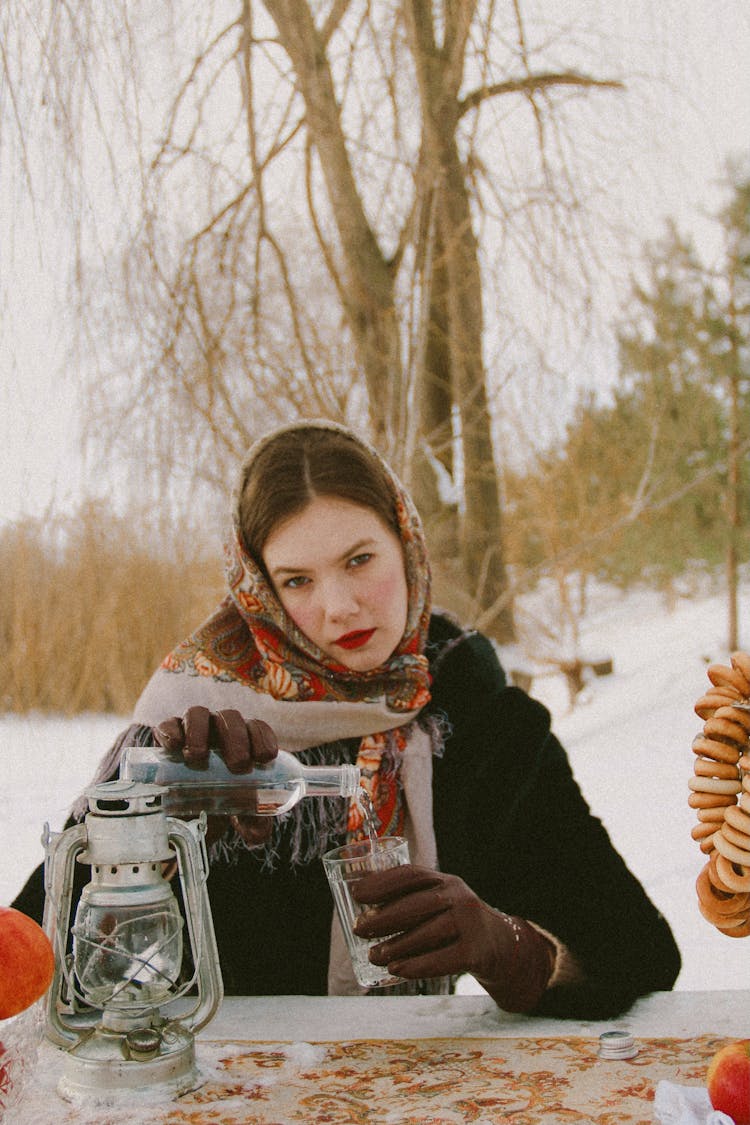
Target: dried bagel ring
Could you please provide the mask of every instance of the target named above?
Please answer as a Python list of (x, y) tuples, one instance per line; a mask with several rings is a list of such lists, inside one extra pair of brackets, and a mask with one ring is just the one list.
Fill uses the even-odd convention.
[(740, 926), (729, 928), (725, 928), (721, 926), (716, 927), (721, 933), (728, 937), (739, 938), (750, 935), (750, 918), (745, 923)]
[(731, 796), (727, 796), (708, 794), (697, 794), (691, 792), (688, 797), (688, 806), (695, 811), (697, 819), (701, 821), (716, 820), (723, 820), (727, 809), (736, 805), (736, 800)]
[(713, 885), (709, 877), (709, 864), (706, 864), (699, 874), (696, 881), (696, 891), (700, 901), (720, 915), (736, 917), (742, 913), (750, 903), (750, 894), (736, 894), (732, 892), (725, 892), (717, 890)]
[[(702, 823), (713, 822), (720, 824), (724, 821), (727, 808), (732, 806), (732, 798), (714, 798), (710, 795), (701, 795), (691, 794), (688, 800), (688, 804), (694, 811), (697, 821)], [(708, 803), (720, 801), (722, 803)]]
[(743, 867), (750, 869), (750, 851), (738, 847), (727, 840), (719, 830), (716, 835), (714, 842), (717, 851), (728, 860)]
[(721, 762), (736, 764), (740, 756), (740, 751), (738, 747), (727, 743), (708, 738), (701, 733), (694, 738), (692, 744), (692, 750), (697, 755)]
[(726, 884), (719, 873), (718, 867), (718, 863), (720, 859), (724, 862), (724, 857), (720, 856), (716, 851), (713, 851), (709, 858), (708, 869), (709, 867), (709, 878), (716, 889), (729, 893), (738, 893), (736, 889)]
[(732, 926), (732, 918), (727, 918), (714, 911), (708, 906), (706, 906), (699, 898), (698, 903), (698, 908), (702, 916), (713, 925), (718, 927)]
[[(713, 915), (709, 920), (713, 921), (714, 925), (723, 930), (734, 930), (745, 925), (750, 919), (750, 910), (746, 907), (737, 913), (724, 916), (715, 913), (708, 908), (704, 908), (704, 916), (708, 916), (709, 911)], [(699, 908), (703, 905), (699, 903)]]
[(696, 810), (717, 809), (723, 809), (731, 805), (736, 803), (734, 796), (728, 795), (705, 793), (698, 793), (690, 791), (688, 798), (688, 806)]
[(748, 739), (748, 733), (744, 726), (735, 720), (719, 716), (718, 712), (704, 723), (704, 735), (708, 738), (715, 738), (721, 741), (727, 741), (738, 746), (741, 751), (746, 747)]
[(750, 711), (734, 704), (727, 704), (716, 709), (712, 718), (721, 719), (726, 719), (743, 727), (746, 732), (750, 734)]
[(738, 831), (743, 833), (750, 838), (750, 813), (745, 812), (739, 805), (734, 805), (726, 808), (724, 816), (726, 822)]
[(710, 687), (695, 704), (695, 711), (703, 721), (703, 730), (693, 739), (692, 748), (695, 755), (693, 776), (689, 781), (688, 804), (696, 810), (697, 821), (690, 833), (709, 860), (696, 882), (699, 910), (723, 934), (738, 938), (750, 934), (750, 705), (750, 654), (734, 651), (730, 656), (731, 667), (717, 663), (707, 666)]
[(730, 662), (734, 671), (745, 681), (745, 694), (750, 696), (750, 655), (743, 651), (736, 651), (730, 654)]
[(718, 829), (717, 824), (709, 822), (698, 822), (691, 830), (691, 837), (697, 841), (705, 839), (709, 836), (713, 835)]
[[(699, 838), (695, 838), (695, 842), (697, 843), (702, 854), (710, 859), (713, 854), (716, 854), (713, 841), (713, 837), (718, 829), (713, 825), (714, 830), (708, 835)], [(696, 829), (703, 827), (698, 825)]]
[(726, 803), (715, 807), (703, 808), (696, 809), (696, 815), (699, 822), (704, 823), (712, 822), (718, 825), (723, 823), (727, 806)]
[(750, 837), (748, 834), (738, 830), (728, 823), (725, 816), (724, 821), (720, 829), (725, 839), (739, 848), (746, 851), (750, 848)]
[(730, 914), (726, 915), (726, 922), (719, 924), (734, 927), (747, 921), (750, 919), (750, 903), (747, 899), (750, 898), (746, 892), (741, 894), (735, 894), (733, 897), (736, 904), (735, 910)]
[(739, 911), (734, 907), (735, 894), (723, 902), (717, 899), (712, 902), (706, 902), (698, 895), (698, 902), (699, 911), (707, 921), (718, 927), (734, 928), (743, 924), (748, 918), (750, 911), (747, 906)]
[(710, 695), (719, 697), (736, 702), (740, 702), (747, 698), (742, 689), (735, 683), (726, 682), (718, 683), (711, 681), (705, 693)]
[(729, 779), (710, 777), (694, 776), (689, 778), (688, 785), (693, 792), (720, 795), (735, 795), (741, 791), (742, 785), (739, 779)]
[(716, 777), (728, 779), (733, 779), (737, 778), (737, 767), (731, 763), (723, 762), (719, 762), (709, 759), (704, 759), (700, 757), (696, 757), (694, 761), (694, 772), (697, 776)]
[(737, 893), (750, 892), (750, 869), (733, 863), (720, 853), (715, 852), (715, 868), (717, 879), (712, 878), (712, 882), (720, 889), (728, 889)]
[(743, 698), (740, 693), (732, 689), (722, 689), (712, 688), (699, 699), (694, 706), (694, 710), (699, 717), (705, 720), (715, 713), (718, 709), (740, 702)]
[(718, 687), (730, 687), (736, 690), (739, 694), (741, 698), (747, 695), (746, 681), (744, 675), (732, 667), (717, 663), (708, 666), (706, 670), (708, 677), (712, 684)]

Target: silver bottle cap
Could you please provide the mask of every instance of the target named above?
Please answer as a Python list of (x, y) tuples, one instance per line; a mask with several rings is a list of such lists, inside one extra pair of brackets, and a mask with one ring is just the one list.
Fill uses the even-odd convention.
[(598, 1057), (609, 1059), (628, 1059), (637, 1055), (638, 1049), (632, 1036), (626, 1032), (615, 1030), (611, 1030), (600, 1035)]

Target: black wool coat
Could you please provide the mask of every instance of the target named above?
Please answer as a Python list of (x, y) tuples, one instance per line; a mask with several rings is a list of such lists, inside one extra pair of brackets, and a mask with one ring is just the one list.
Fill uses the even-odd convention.
[(452, 728), (443, 757), (435, 761), (433, 784), (434, 818), (440, 869), (460, 875), (488, 904), (536, 923), (567, 945), (583, 970), (582, 981), (548, 989), (536, 1012), (558, 1017), (607, 1018), (626, 1010), (640, 995), (672, 988), (682, 961), (668, 924), (616, 850), (600, 820), (593, 816), (575, 779), (565, 752), (551, 730), (549, 711), (518, 688), (508, 686), (491, 643), (478, 633), (452, 641), (436, 657), (431, 708), (446, 715)]

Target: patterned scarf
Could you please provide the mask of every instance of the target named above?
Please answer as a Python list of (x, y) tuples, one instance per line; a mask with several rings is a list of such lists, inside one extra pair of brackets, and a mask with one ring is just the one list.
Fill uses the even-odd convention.
[[(360, 739), (356, 763), (375, 810), (378, 835), (403, 833), (405, 817), (404, 791), (400, 778), (405, 753), (416, 728), (415, 719), (430, 698), (428, 662), (424, 654), (430, 611), (430, 575), (420, 518), (408, 494), (378, 453), (354, 434), (333, 423), (304, 422), (283, 429), (322, 427), (345, 433), (381, 463), (391, 484), (400, 538), (403, 547), (408, 594), (407, 621), (402, 640), (386, 663), (367, 672), (356, 672), (332, 660), (299, 630), (282, 606), (258, 561), (248, 553), (240, 527), (239, 502), (242, 484), (258, 453), (281, 431), (276, 431), (253, 446), (244, 465), (233, 509), (233, 526), (224, 550), (229, 595), (204, 623), (165, 658), (160, 673), (191, 678), (194, 701), (195, 677), (209, 678), (218, 690), (206, 694), (206, 699), (219, 700), (222, 686), (250, 689), (254, 695), (244, 704), (248, 715), (269, 720), (282, 748), (296, 750), (357, 735)], [(363, 835), (363, 816), (355, 799), (349, 810), (347, 832), (353, 840)], [(146, 720), (148, 688), (140, 703), (141, 719)], [(236, 705), (226, 693), (226, 706)]]

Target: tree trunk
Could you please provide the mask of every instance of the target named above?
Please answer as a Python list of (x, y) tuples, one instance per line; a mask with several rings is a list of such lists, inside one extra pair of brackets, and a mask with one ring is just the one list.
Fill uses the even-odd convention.
[[(481, 272), (472, 221), (465, 169), (458, 150), (459, 99), (466, 39), (475, 5), (468, 3), (446, 12), (443, 47), (437, 47), (430, 10), (416, 0), (406, 5), (422, 110), (424, 179), (436, 193), (436, 225), (429, 308), (438, 318), (429, 324), (424, 399), (428, 402), (435, 388), (450, 385), (451, 401), (459, 411), (463, 462), (463, 510), (460, 532), (460, 551), (464, 580), (485, 627), (502, 643), (514, 639), (514, 627), (504, 560), (500, 495), (485, 385)], [(438, 414), (441, 406), (432, 400)]]
[(451, 329), (451, 353), (455, 399), (460, 411), (464, 473), (464, 511), (461, 526), (461, 551), (464, 570), (470, 581), (478, 612), (484, 613), (485, 627), (502, 643), (514, 639), (514, 627), (504, 560), (501, 500), (491, 432), (491, 422), (486, 395), (482, 348), (483, 336), (482, 294), (478, 253), (470, 216), (468, 196), (455, 143), (444, 148), (444, 191), (440, 209), (440, 223), (448, 264)]
[(398, 320), (396, 313), (393, 269), (382, 253), (366, 216), (348, 154), (324, 39), (316, 27), (306, 0), (264, 0), (265, 7), (276, 24), (280, 41), (290, 59), (304, 104), (309, 136), (319, 158), (332, 215), (337, 228), (345, 275), (340, 289), (345, 312), (366, 381), (375, 440), (397, 461), (406, 431), (406, 406)]
[(448, 280), (442, 242), (433, 211), (437, 202), (434, 190), (430, 195), (431, 230), (423, 232), (426, 257), (423, 267), (426, 280), (426, 322), (424, 326), (424, 351), (418, 371), (417, 388), (419, 439), (417, 444), (413, 474), (415, 496), (429, 534), (431, 546), (444, 558), (456, 558), (459, 548), (458, 507), (453, 498), (447, 499), (439, 481), (440, 466), (444, 471), (447, 479), (455, 483), (450, 327), (448, 307)]

